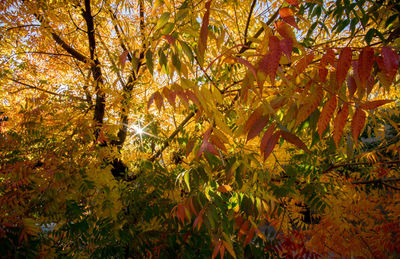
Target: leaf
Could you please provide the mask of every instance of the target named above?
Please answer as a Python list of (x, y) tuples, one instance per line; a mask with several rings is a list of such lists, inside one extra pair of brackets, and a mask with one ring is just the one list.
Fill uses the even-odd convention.
[(293, 47), (293, 40), (290, 38), (285, 38), (280, 41), (280, 47), (282, 51), (287, 57), (290, 62), (290, 60)]
[(285, 1), (291, 5), (298, 6), (299, 4), (299, 0), (287, 0)]
[(348, 103), (344, 103), (342, 107), (338, 112), (336, 117), (334, 121), (334, 125), (333, 138), (336, 145), (338, 148), (340, 140), (343, 134), (343, 132), (347, 119), (349, 112), (349, 108)]
[(223, 142), (219, 139), (217, 135), (211, 135), (210, 140), (213, 144), (222, 150), (222, 151), (227, 152), (226, 148)]
[(365, 123), (366, 115), (364, 111), (362, 109), (358, 108), (357, 108), (353, 116), (353, 118), (351, 123), (353, 140), (355, 144), (357, 144), (360, 133), (363, 128)]
[(248, 61), (239, 57), (234, 57), (235, 60), (240, 63), (248, 67), (248, 68), (254, 76), (256, 79), (257, 77), (257, 72), (254, 66)]
[(264, 162), (272, 152), (279, 139), (280, 135), (280, 134), (279, 130), (278, 132), (274, 133), (268, 141), (264, 150), (263, 149), (264, 157)]
[(169, 87), (164, 87), (162, 91), (163, 95), (165, 96), (172, 107), (175, 107), (176, 103), (175, 101), (176, 97), (176, 93), (168, 88)]
[(153, 76), (154, 71), (153, 54), (150, 49), (146, 52), (146, 64), (148, 69)]
[(339, 89), (342, 85), (347, 76), (348, 71), (351, 65), (352, 57), (352, 52), (351, 48), (347, 47), (345, 47), (342, 51), (339, 57), (339, 59), (337, 65), (336, 77), (337, 83), (337, 89)]
[(297, 25), (292, 9), (288, 7), (284, 7), (280, 9), (279, 12), (280, 17), (287, 23), (292, 26), (296, 28), (298, 28)]
[(284, 38), (289, 38), (296, 42), (296, 37), (292, 29), (286, 22), (282, 21), (277, 21), (275, 24), (275, 26), (279, 34)]
[(256, 121), (262, 116), (262, 111), (263, 113), (262, 107), (258, 107), (258, 108), (254, 110), (247, 120), (243, 129), (243, 133), (247, 133)]
[(245, 240), (244, 241), (243, 245), (245, 246), (249, 244), (253, 238), (255, 233), (255, 229), (252, 227), (249, 232), (248, 232)]
[(313, 60), (314, 56), (313, 52), (312, 52), (308, 54), (303, 56), (298, 62), (295, 67), (296, 74), (298, 75), (304, 72), (305, 70), (308, 66)]
[(223, 242), (220, 241), (216, 242), (213, 252), (212, 257), (212, 259), (213, 259), (217, 256), (219, 251), (220, 251), (220, 246), (221, 248), (222, 243)]
[(163, 13), (157, 21), (157, 26), (156, 24), (155, 30), (157, 30), (161, 28), (168, 22), (170, 15), (170, 13), (168, 12), (164, 12), (166, 13)]
[(353, 76), (349, 76), (347, 79), (347, 83), (349, 94), (349, 98), (352, 98), (357, 89), (357, 85), (355, 80)]
[(217, 191), (223, 193), (232, 191), (232, 187), (228, 185), (220, 185), (217, 189)]
[(284, 130), (280, 130), (279, 132), (283, 139), (284, 139), (288, 142), (305, 151), (306, 152), (310, 152), (306, 145), (305, 144), (300, 138), (293, 134), (289, 132)]
[(128, 52), (126, 49), (119, 57), (119, 64), (121, 68), (122, 71), (124, 69), (128, 54)]
[(154, 93), (154, 99), (157, 109), (160, 111), (163, 105), (163, 100), (162, 96), (159, 91), (158, 91)]
[(275, 128), (275, 123), (271, 124), (265, 133), (261, 141), (260, 148), (261, 155), (263, 153), (269, 141), (269, 140), (274, 132)]
[(321, 87), (317, 87), (317, 88), (313, 94), (306, 100), (305, 104), (301, 106), (297, 114), (296, 120), (296, 124), (294, 125), (298, 126), (299, 125), (311, 115), (319, 105), (321, 103), (323, 96), (323, 91)]
[(318, 128), (317, 130), (320, 137), (321, 139), (322, 137), (322, 135), (329, 123), (333, 115), (337, 105), (337, 99), (336, 95), (332, 95), (328, 101), (325, 104), (320, 115), (317, 126)]
[(167, 41), (169, 45), (174, 46), (175, 44), (176, 39), (172, 36), (170, 35), (163, 35), (162, 37)]
[(361, 52), (359, 57), (358, 64), (358, 76), (360, 81), (361, 87), (365, 88), (365, 87), (367, 80), (370, 76), (371, 72), (374, 62), (374, 50), (370, 47), (365, 47)]
[(187, 156), (192, 152), (195, 142), (196, 142), (195, 139), (190, 139), (187, 144), (185, 150), (185, 155)]
[(328, 73), (328, 69), (325, 67), (329, 64), (331, 64), (333, 67), (335, 63), (335, 52), (331, 49), (327, 49), (327, 51), (323, 57), (321, 59), (319, 66), (319, 77), (321, 82), (325, 82)]
[(224, 247), (225, 247), (232, 257), (236, 259), (236, 255), (233, 248), (232, 244), (228, 243), (227, 241), (223, 240)]
[(200, 31), (200, 36), (198, 44), (198, 52), (199, 54), (198, 59), (201, 66), (203, 65), (204, 60), (204, 56), (207, 45), (208, 31), (209, 19), (210, 13), (210, 9), (212, 0), (209, 0), (205, 5), (206, 11), (203, 17), (202, 23)]
[(272, 83), (275, 79), (276, 72), (278, 67), (282, 52), (280, 48), (280, 40), (275, 36), (271, 36), (269, 39), (269, 54), (264, 56), (260, 62), (259, 65), (260, 69), (267, 75), (269, 76)]
[(388, 103), (393, 102), (393, 100), (377, 100), (373, 101), (368, 101), (359, 105), (363, 109), (372, 110), (377, 108)]
[(267, 124), (269, 119), (270, 118), (266, 115), (262, 115), (264, 116), (260, 116), (255, 123), (254, 122), (250, 129), (247, 136), (247, 141), (251, 140), (252, 139), (258, 135), (263, 129)]
[(382, 53), (383, 63), (385, 70), (385, 72), (388, 76), (390, 81), (393, 81), (393, 79), (399, 67), (399, 57), (395, 51), (394, 51), (389, 47), (385, 47), (382, 47)]

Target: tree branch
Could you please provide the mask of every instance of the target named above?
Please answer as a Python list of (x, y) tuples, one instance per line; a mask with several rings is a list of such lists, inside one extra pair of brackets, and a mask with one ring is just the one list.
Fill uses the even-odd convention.
[(175, 137), (183, 128), (186, 124), (196, 113), (197, 112), (191, 112), (180, 124), (175, 130), (164, 142), (161, 148), (151, 157), (150, 161), (153, 162), (155, 161), (169, 145), (170, 143)]
[(247, 45), (247, 38), (248, 30), (251, 18), (255, 5), (257, 1), (258, 0), (253, 0), (252, 4), (251, 5), (248, 18), (246, 24), (244, 35), (244, 40), (245, 40), (244, 44)]

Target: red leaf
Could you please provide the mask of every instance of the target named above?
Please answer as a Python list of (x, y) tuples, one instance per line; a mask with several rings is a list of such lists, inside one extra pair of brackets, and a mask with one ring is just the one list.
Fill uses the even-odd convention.
[(347, 79), (347, 83), (349, 94), (349, 98), (352, 98), (353, 97), (355, 92), (356, 92), (357, 88), (356, 82), (353, 76), (349, 76)]
[(244, 133), (248, 132), (253, 125), (262, 115), (262, 107), (260, 107), (253, 111), (253, 112), (250, 116), (245, 125), (243, 129), (243, 133)]
[(347, 121), (347, 119), (349, 112), (349, 108), (348, 103), (345, 103), (341, 109), (339, 110), (335, 119), (334, 124), (333, 138), (336, 145), (338, 147), (341, 137), (342, 137), (344, 128)]
[(280, 134), (279, 130), (278, 132), (274, 133), (268, 141), (264, 150), (264, 159), (265, 161), (272, 152), (279, 139), (280, 135)]
[(280, 41), (280, 47), (282, 51), (287, 57), (290, 62), (290, 60), (293, 47), (293, 40), (290, 38), (285, 38)]
[(187, 144), (185, 150), (185, 155), (188, 156), (192, 151), (195, 143), (195, 139), (190, 139)]
[(175, 101), (176, 97), (176, 93), (175, 92), (170, 90), (169, 88), (165, 87), (164, 87), (162, 92), (163, 94), (167, 99), (171, 106), (175, 107), (176, 103)]
[(223, 142), (215, 135), (211, 135), (210, 140), (213, 144), (222, 150), (222, 151), (227, 152), (226, 148)]
[(347, 76), (348, 71), (351, 65), (352, 57), (352, 52), (351, 48), (347, 47), (345, 47), (342, 51), (339, 57), (336, 74), (337, 84), (337, 88), (339, 89), (343, 83)]
[(257, 121), (253, 124), (248, 133), (247, 137), (247, 141), (251, 140), (252, 139), (258, 135), (267, 124), (269, 119), (269, 117), (265, 115), (260, 117), (259, 117)]
[(261, 141), (260, 150), (261, 153), (263, 153), (275, 129), (275, 124), (271, 124), (265, 133)]
[(366, 115), (364, 111), (362, 110), (363, 109), (357, 108), (354, 114), (351, 125), (352, 129), (353, 141), (354, 139), (355, 144), (357, 144), (358, 138), (363, 128), (365, 123)]
[(235, 57), (235, 60), (240, 63), (248, 67), (249, 70), (251, 71), (255, 78), (257, 78), (257, 72), (254, 66), (248, 61), (239, 57)]
[(212, 0), (209, 0), (205, 5), (206, 11), (203, 17), (202, 24), (200, 31), (200, 38), (198, 44), (199, 55), (200, 59), (200, 62), (201, 64), (204, 59), (204, 54), (207, 46), (208, 28), (209, 23), (210, 9)]
[(318, 128), (318, 132), (321, 139), (322, 137), (322, 135), (329, 123), (333, 115), (337, 105), (337, 99), (336, 95), (332, 95), (328, 101), (325, 104), (320, 115), (317, 126)]
[(382, 50), (383, 65), (385, 74), (390, 83), (392, 82), (396, 74), (399, 67), (399, 57), (395, 51), (388, 47), (383, 47)]
[(303, 150), (307, 152), (310, 152), (306, 145), (305, 144), (300, 138), (293, 134), (287, 131), (281, 130), (280, 131), (280, 135), (288, 142)]
[(286, 0), (286, 2), (292, 5), (297, 6), (299, 5), (299, 0)]
[(244, 246), (248, 245), (253, 238), (255, 233), (255, 229), (253, 228), (251, 228), (249, 232), (247, 234), (246, 239), (245, 239), (243, 244)]
[(280, 9), (279, 12), (280, 17), (287, 23), (296, 28), (298, 28), (294, 16), (293, 11), (288, 7), (284, 7)]
[(361, 86), (362, 87), (364, 88), (368, 78), (370, 76), (374, 61), (374, 50), (370, 47), (365, 47), (361, 52), (359, 57), (358, 64), (358, 74)]
[(158, 92), (160, 91), (158, 91), (154, 93), (154, 100), (158, 110), (162, 110), (161, 109), (163, 105), (163, 100), (162, 95)]
[(377, 108), (378, 107), (388, 103), (393, 102), (393, 100), (376, 100), (374, 101), (366, 102), (360, 105), (361, 108), (363, 109), (372, 110)]
[(176, 39), (172, 36), (170, 35), (163, 35), (162, 37), (170, 44), (168, 45), (174, 46), (175, 44)]
[(126, 49), (119, 57), (119, 64), (121, 68), (122, 71), (124, 69), (128, 54), (128, 52)]

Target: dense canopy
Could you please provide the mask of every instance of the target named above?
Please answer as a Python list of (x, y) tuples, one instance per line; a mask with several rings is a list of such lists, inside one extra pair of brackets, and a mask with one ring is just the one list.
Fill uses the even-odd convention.
[(394, 258), (400, 256), (400, 86), (399, 63), (400, 41), (400, 4), (393, 0), (369, 1), (275, 0), (6, 0), (2, 0), (0, 7), (0, 257), (13, 258), (61, 257), (92, 258), (279, 258), (308, 258), (331, 257), (354, 258)]

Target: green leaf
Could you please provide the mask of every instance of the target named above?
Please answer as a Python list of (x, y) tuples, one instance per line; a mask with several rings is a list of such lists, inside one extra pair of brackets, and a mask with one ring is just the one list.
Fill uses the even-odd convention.
[(152, 75), (153, 75), (154, 71), (153, 54), (151, 50), (148, 50), (146, 53), (146, 61), (147, 67)]
[(178, 72), (179, 74), (181, 71), (181, 63), (179, 59), (179, 56), (178, 55), (174, 53), (172, 56), (172, 63)]
[(194, 56), (192, 51), (190, 47), (183, 41), (179, 41), (183, 51), (192, 63), (194, 60)]
[(173, 23), (167, 23), (164, 27), (161, 32), (163, 35), (170, 34), (173, 30), (175, 26), (175, 24)]
[(157, 30), (161, 28), (165, 25), (166, 25), (169, 19), (170, 15), (170, 13), (168, 12), (164, 12), (166, 13), (163, 13), (160, 17), (157, 22), (157, 24), (155, 28)]

